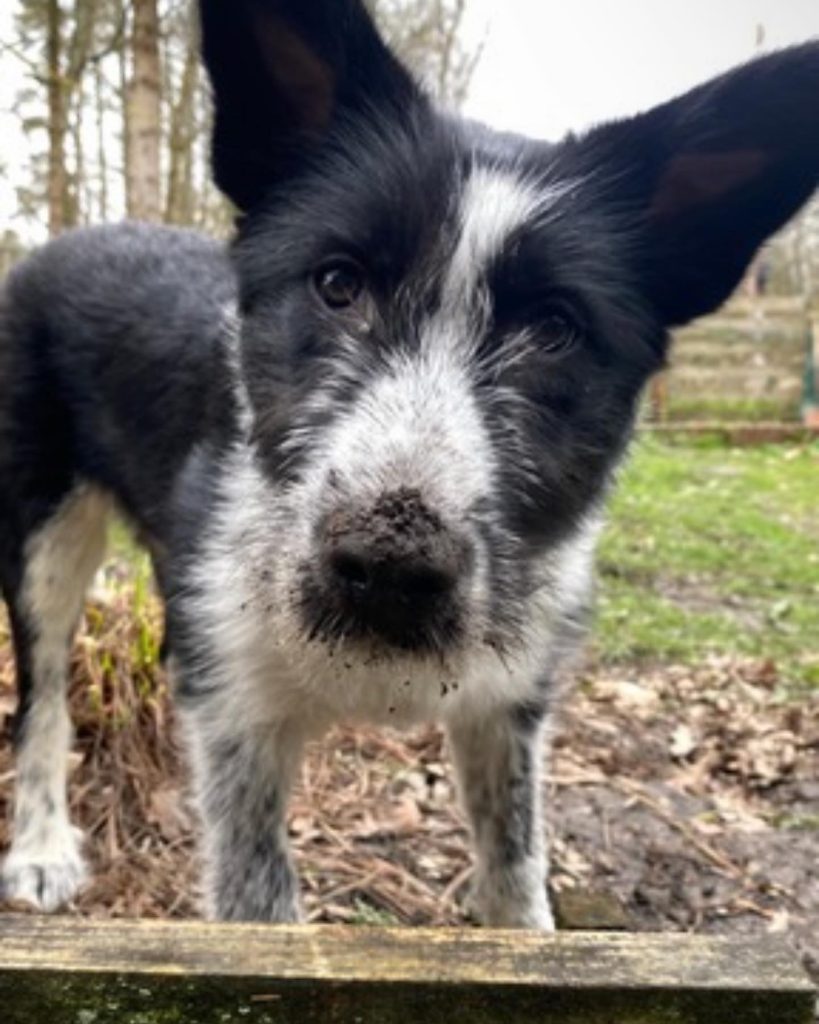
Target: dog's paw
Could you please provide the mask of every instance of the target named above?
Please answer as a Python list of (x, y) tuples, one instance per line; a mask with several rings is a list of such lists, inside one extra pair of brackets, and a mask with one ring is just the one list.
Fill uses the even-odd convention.
[(533, 887), (528, 893), (519, 890), (507, 891), (495, 884), (477, 884), (472, 888), (466, 903), (466, 910), (472, 919), (487, 927), (526, 929), (548, 932), (555, 932), (555, 922), (549, 899), (544, 886)]
[(20, 902), (29, 904), (46, 913), (54, 912), (69, 903), (76, 895), (86, 881), (88, 873), (77, 842), (64, 843), (62, 849), (39, 853), (10, 851), (0, 873), (0, 899), (4, 902)]

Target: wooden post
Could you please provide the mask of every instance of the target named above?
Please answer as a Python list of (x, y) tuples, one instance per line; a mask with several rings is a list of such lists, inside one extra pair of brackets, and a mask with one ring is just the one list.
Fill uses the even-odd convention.
[(0, 916), (0, 1018), (4, 1024), (450, 1024), (714, 1024), (811, 1024), (816, 994), (782, 939), (724, 939), (675, 934), (645, 935), (566, 933), (550, 936), (527, 932), (237, 925)]
[(819, 318), (815, 318), (810, 321), (808, 348), (806, 363), (803, 408), (803, 420), (805, 425), (813, 429), (819, 429)]
[(664, 424), (668, 419), (668, 371), (661, 371), (652, 378), (649, 389), (651, 418), (653, 423)]

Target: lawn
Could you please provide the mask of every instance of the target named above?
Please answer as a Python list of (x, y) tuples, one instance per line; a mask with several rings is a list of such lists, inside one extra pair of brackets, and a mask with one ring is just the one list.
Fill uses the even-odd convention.
[(600, 598), (595, 644), (597, 656), (605, 662), (678, 662), (694, 665), (712, 654), (758, 657), (772, 660), (785, 687), (819, 686), (819, 445), (733, 449), (712, 445), (679, 445), (644, 437), (621, 474), (599, 560)]

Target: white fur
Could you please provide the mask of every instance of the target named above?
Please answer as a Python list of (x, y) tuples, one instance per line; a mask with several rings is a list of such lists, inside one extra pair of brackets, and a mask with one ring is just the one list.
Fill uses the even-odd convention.
[[(546, 866), (537, 782), (526, 775), (520, 744), (538, 746), (538, 736), (518, 737), (507, 715), (513, 706), (538, 699), (539, 686), (560, 647), (564, 615), (585, 601), (597, 528), (593, 517), (534, 567), (531, 594), (524, 602), (517, 639), (498, 650), (491, 613), (490, 570), (485, 528), (500, 485), (494, 444), (476, 394), (476, 351), (492, 321), (485, 272), (513, 234), (549, 202), (511, 174), (477, 167), (467, 181), (461, 203), (457, 239), (444, 272), (442, 303), (420, 328), (416, 346), (400, 346), (359, 389), (356, 399), (317, 434), (311, 424), (318, 413), (339, 409), (335, 389), (357, 370), (356, 339), (339, 336), (331, 379), (314, 389), (289, 434), (294, 453), (307, 441), (310, 451), (293, 484), (283, 485), (266, 478), (248, 445), (237, 445), (220, 469), (221, 493), (208, 533), (191, 572), (183, 616), (206, 638), (199, 668), (187, 664), (193, 690), (200, 679), (203, 694), (185, 707), (199, 800), (206, 820), (206, 884), (211, 912), (236, 913), (236, 894), (223, 883), (255, 860), (226, 793), (248, 800), (239, 777), (251, 762), (264, 774), (263, 786), (285, 800), (303, 742), (341, 721), (365, 721), (403, 726), (434, 719), (449, 724), (472, 795), (494, 771), (485, 758), (498, 758), (489, 829), (472, 799), (478, 854), (476, 909), (487, 923), (551, 928), (552, 920), (544, 885)], [(336, 510), (367, 513), (383, 495), (410, 488), (453, 536), (465, 538), (474, 554), (472, 573), (459, 584), (464, 623), (461, 642), (446, 655), (411, 655), (362, 641), (331, 642), (307, 637), (299, 604), (305, 566), (320, 565), (319, 524)], [(534, 799), (534, 839), (518, 860), (504, 864), (505, 829), (517, 820), (511, 809), (504, 819), (504, 801)], [(289, 883), (267, 890), (261, 876), (248, 885), (271, 900), (266, 909), (278, 919), (291, 921), (297, 914)], [(277, 838), (281, 880), (288, 874), (282, 803), (264, 827)], [(521, 334), (507, 359), (519, 358), (531, 340)], [(258, 901), (247, 892), (238, 913), (255, 913)]]
[(252, 409), (242, 370), (241, 347), (241, 324), (237, 302), (233, 301), (224, 305), (222, 312), (222, 331), (227, 367), (230, 373), (237, 410), (238, 424), (243, 436), (248, 435), (252, 422)]
[[(209, 914), (232, 914), (234, 905), (218, 899), (226, 880), (245, 868), (240, 846), (225, 850), (226, 837), (242, 837), (235, 815), (244, 816), (243, 809), (213, 798), (226, 789), (247, 800), (247, 787), (275, 788), (280, 798), (274, 819), (254, 821), (247, 826), (277, 836), (280, 864), (289, 863), (283, 813), (304, 740), (320, 736), (333, 722), (366, 721), (402, 726), (434, 720), (450, 725), (461, 760), (476, 766), (464, 785), (467, 790), (494, 776), (490, 757), (500, 758), (492, 804), (472, 813), (478, 859), (471, 906), (480, 920), (492, 925), (552, 929), (553, 921), (544, 884), (548, 863), (543, 841), (539, 785), (539, 736), (530, 737), (534, 774), (531, 778), (533, 844), (525, 856), (513, 863), (504, 860), (504, 801), (515, 791), (514, 758), (503, 738), (492, 734), (485, 743), (469, 741), (468, 723), (504, 723), (509, 706), (538, 697), (538, 682), (558, 640), (562, 612), (582, 599), (588, 584), (596, 523), (587, 524), (572, 541), (551, 552), (539, 568), (541, 584), (528, 603), (520, 646), (499, 656), (484, 640), (489, 626), (484, 579), (476, 571), (467, 641), (446, 659), (415, 657), (340, 643), (336, 648), (305, 636), (295, 601), (300, 562), (313, 555), (311, 528), (320, 496), (304, 486), (278, 493), (263, 477), (247, 449), (239, 449), (224, 470), (221, 515), (198, 560), (188, 612), (208, 639), (209, 654), (203, 658), (200, 675), (208, 693), (186, 707), (184, 716), (199, 801), (205, 817), (205, 889)], [(379, 487), (382, 473), (399, 472), (402, 455), (417, 463), (416, 482), (434, 489), (454, 475), (466, 489), (446, 491), (447, 512), (454, 515), (459, 493), (468, 501), (469, 487), (487, 483), (482, 471), (466, 460), (459, 472), (457, 442), (454, 462), (437, 463), (434, 445), (425, 465), (401, 422), (368, 431), (353, 412), (352, 423), (340, 428), (356, 448), (373, 460), (364, 476), (365, 487)], [(264, 905), (275, 920), (295, 921), (299, 914), (295, 883), (280, 886), (289, 895)], [(238, 746), (254, 769), (243, 781), (236, 764), (219, 766), (218, 746)], [(378, 449), (381, 437), (392, 456), (380, 468), (369, 442)], [(399, 421), (401, 402), (390, 406)], [(480, 826), (484, 815), (490, 820), (489, 832)], [(247, 885), (261, 891), (258, 877)]]
[(466, 181), (460, 207), (460, 232), (456, 248), (449, 265), (444, 289), (445, 305), (454, 306), (472, 303), (477, 289), (491, 263), (502, 251), (509, 238), (537, 213), (548, 199), (543, 193), (518, 176), (490, 167), (476, 166)]
[[(372, 721), (400, 725), (456, 717), (466, 711), (476, 714), (529, 698), (549, 654), (563, 608), (575, 606), (588, 587), (597, 522), (591, 520), (577, 536), (549, 554), (540, 567), (542, 586), (530, 598), (520, 646), (500, 657), (483, 641), (489, 627), (484, 580), (479, 566), (472, 596), (472, 618), (468, 627), (469, 641), (444, 660), (342, 646), (334, 649), (321, 640), (307, 640), (294, 603), (299, 565), (313, 554), (311, 526), (318, 497), (312, 490), (276, 494), (259, 472), (246, 450), (236, 451), (223, 475), (226, 491), (217, 530), (209, 537), (195, 570), (191, 612), (209, 638), (223, 668), (222, 684), (231, 722), (241, 719), (254, 728), (266, 723), (275, 731), (283, 721), (303, 721), (309, 731), (317, 734), (336, 721)], [(431, 448), (427, 471), (434, 473), (437, 458)], [(401, 451), (402, 430), (396, 429), (396, 451)], [(458, 478), (457, 462), (449, 475)], [(396, 460), (388, 460), (388, 468), (396, 469)], [(438, 467), (447, 477), (447, 463)], [(213, 710), (221, 718), (226, 709)], [(378, 432), (368, 434), (377, 443)]]
[(71, 740), (71, 729), (65, 693), (68, 650), (81, 611), (84, 594), (104, 554), (106, 518), (111, 506), (108, 498), (95, 488), (80, 486), (64, 502), (57, 512), (28, 542), (25, 553), (25, 574), (22, 592), (22, 611), (36, 633), (31, 652), (33, 683), (32, 701), (17, 759), (17, 783), (13, 842), (0, 876), (3, 893), (7, 898), (24, 900), (51, 912), (74, 896), (85, 876), (78, 832), (70, 825), (67, 801), (67, 761)]
[(245, 446), (236, 449), (222, 471), (221, 511), (194, 571), (191, 616), (202, 623), (230, 678), (222, 679), (234, 714), (277, 727), (284, 720), (302, 718), (309, 707), (311, 726), (318, 731), (338, 720), (370, 720), (402, 724), (457, 715), (464, 706), (487, 709), (527, 698), (542, 667), (563, 608), (577, 601), (589, 578), (596, 527), (590, 520), (571, 541), (545, 558), (540, 569), (543, 585), (531, 597), (524, 624), (525, 642), (500, 659), (485, 640), (490, 629), (487, 556), (476, 530), (469, 535), (476, 549), (476, 564), (467, 593), (467, 642), (445, 660), (344, 647), (334, 650), (322, 641), (307, 641), (296, 606), (300, 568), (317, 559), (315, 525), (336, 504), (366, 510), (384, 493), (408, 487), (455, 532), (469, 530), (476, 505), (491, 496), (497, 485), (493, 449), (473, 388), (473, 351), (488, 323), (473, 299), (488, 264), (522, 223), (547, 207), (549, 198), (507, 172), (477, 167), (466, 181), (461, 204), (459, 237), (445, 275), (447, 299), (422, 328), (418, 352), (399, 352), (317, 440), (301, 479), (285, 491), (265, 479)]
[[(543, 725), (530, 736), (521, 737), (506, 716), (476, 720), (468, 717), (450, 723), (449, 739), (458, 776), (461, 799), (471, 823), (477, 863), (471, 884), (469, 908), (473, 916), (484, 924), (495, 927), (523, 927), (551, 931), (555, 927), (544, 881), (548, 875), (548, 860), (544, 838), (541, 760), (546, 749)], [(520, 817), (530, 813), (530, 847), (518, 857), (509, 858), (507, 842), (521, 831)], [(521, 772), (520, 754), (530, 760), (529, 771)]]

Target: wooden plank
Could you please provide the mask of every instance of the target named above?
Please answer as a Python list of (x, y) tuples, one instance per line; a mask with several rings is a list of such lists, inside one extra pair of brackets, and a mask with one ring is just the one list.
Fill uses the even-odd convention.
[(717, 315), (721, 317), (740, 316), (748, 316), (761, 311), (767, 316), (778, 315), (799, 315), (804, 313), (805, 301), (802, 295), (788, 296), (769, 295), (759, 299), (751, 299), (737, 294), (720, 311)]
[(10, 916), (0, 917), (0, 1020), (5, 1024), (349, 1024), (559, 1024), (715, 1024), (721, 1020), (747, 1024), (810, 1024), (816, 995), (786, 946), (778, 940), (732, 940), (674, 934), (640, 935), (566, 933), (550, 936), (527, 932), (231, 925), (184, 922), (120, 922)]
[(676, 439), (683, 441), (705, 436), (714, 436), (731, 445), (740, 447), (767, 444), (785, 443), (806, 444), (819, 439), (819, 421), (814, 425), (804, 422), (746, 422), (725, 420), (714, 421), (669, 422), (664, 424), (645, 422), (640, 425), (638, 433), (658, 436), (672, 441)]

